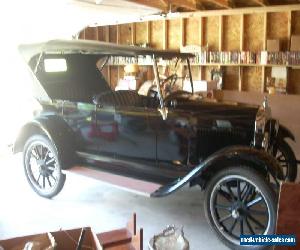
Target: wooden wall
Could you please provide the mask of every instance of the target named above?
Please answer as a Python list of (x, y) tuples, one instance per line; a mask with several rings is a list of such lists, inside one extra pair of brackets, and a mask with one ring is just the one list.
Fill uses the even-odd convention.
[[(86, 39), (108, 41), (123, 44), (135, 44), (149, 43), (151, 47), (161, 49), (178, 49), (183, 45), (208, 45), (209, 50), (224, 51), (242, 50), (259, 51), (266, 49), (266, 39), (280, 39), (282, 43), (282, 50), (288, 50), (289, 46), (290, 36), (296, 34), (300, 35), (300, 11), (290, 11), (286, 9), (282, 12), (268, 12), (232, 14), (183, 18), (168, 20), (141, 22), (130, 24), (113, 25), (105, 27), (88, 28), (81, 32), (80, 37)], [(261, 92), (265, 91), (265, 86), (266, 78), (271, 72), (270, 67), (260, 66), (224, 66), (224, 86), (226, 90), (248, 91)], [(288, 94), (300, 94), (300, 68), (289, 68)], [(193, 69), (195, 79), (209, 80), (212, 66), (197, 66), (195, 65)], [(113, 66), (108, 72), (113, 86), (119, 78), (123, 71), (119, 66)]]

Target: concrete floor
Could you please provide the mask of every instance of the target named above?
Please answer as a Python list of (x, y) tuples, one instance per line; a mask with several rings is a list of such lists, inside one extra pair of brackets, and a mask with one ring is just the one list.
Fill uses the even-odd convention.
[(204, 193), (201, 193), (199, 188), (186, 188), (168, 197), (152, 199), (127, 192), (89, 178), (72, 175), (68, 176), (64, 187), (61, 193), (51, 200), (44, 199), (35, 194), (28, 185), (23, 171), (20, 154), (16, 156), (5, 156), (0, 158), (0, 188), (1, 192), (0, 215), (0, 239), (8, 238), (17, 236), (64, 229), (76, 228), (84, 226), (91, 226), (95, 232), (100, 232), (119, 228), (125, 226), (133, 212), (137, 212), (137, 219), (138, 227), (144, 227), (144, 246), (147, 246), (149, 239), (155, 234), (159, 233), (168, 225), (184, 226), (185, 235), (189, 241), (192, 250), (209, 249), (217, 250), (222, 249), (227, 249), (216, 237), (209, 227), (204, 215), (203, 204)]

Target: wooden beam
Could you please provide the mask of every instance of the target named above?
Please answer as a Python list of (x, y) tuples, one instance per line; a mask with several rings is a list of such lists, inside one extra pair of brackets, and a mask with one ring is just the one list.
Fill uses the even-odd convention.
[(220, 16), (219, 17), (219, 51), (222, 51), (223, 47), (223, 25), (224, 27), (223, 22), (224, 19), (222, 15)]
[(185, 19), (183, 18), (181, 19), (180, 20), (180, 30), (181, 30), (180, 34), (181, 38), (181, 42), (180, 47), (186, 46), (185, 45)]
[(254, 2), (259, 5), (264, 7), (269, 5), (269, 1), (267, 0), (251, 0)]
[[(266, 50), (267, 48), (267, 30), (268, 22), (267, 24), (268, 18), (267, 19), (268, 15), (267, 13), (264, 13), (264, 22), (263, 39), (263, 50)], [(266, 74), (266, 70), (265, 66), (262, 66), (262, 71), (261, 88), (261, 93), (264, 93), (265, 91), (265, 86)]]
[(175, 5), (179, 7), (183, 7), (187, 9), (194, 10), (200, 10), (197, 8), (198, 6), (196, 2), (196, 0), (170, 0), (169, 3), (173, 5)]
[[(196, 18), (213, 16), (217, 16), (221, 15), (226, 16), (238, 15), (245, 14), (243, 15), (250, 14), (269, 13), (295, 11), (300, 11), (300, 4), (292, 4), (290, 5), (278, 5), (263, 7), (235, 8), (231, 9), (213, 10), (204, 10), (200, 11), (186, 12), (176, 13), (176, 16), (167, 14), (166, 16), (160, 15), (150, 15), (139, 17), (135, 19), (131, 20), (131, 22), (138, 22), (153, 21), (166, 20), (164, 19), (170, 20), (180, 18)], [(128, 23), (128, 21), (122, 21), (117, 19), (108, 23), (104, 23), (100, 26), (112, 25)]]
[(106, 42), (110, 42), (110, 36), (109, 27), (111, 26), (105, 26), (105, 40)]
[(244, 15), (242, 14), (240, 18), (240, 50), (243, 51), (244, 49)]
[(290, 10), (288, 13), (288, 24), (287, 22), (288, 28), (287, 26), (288, 31), (288, 35), (287, 40), (288, 38), (287, 45), (287, 50), (290, 50), (290, 44), (292, 32), (292, 13)]
[(267, 18), (268, 20), (267, 16), (268, 17), (267, 13), (264, 13), (264, 22), (263, 26), (264, 24), (263, 29), (263, 50), (266, 50), (267, 48), (267, 38), (268, 40), (267, 33), (267, 27), (268, 25), (267, 20), (268, 22)]
[(209, 0), (210, 2), (215, 4), (221, 7), (228, 9), (230, 9), (234, 7), (234, 4), (232, 0)]
[(156, 8), (164, 12), (167, 12), (168, 10), (169, 4), (166, 4), (166, 1), (161, 0), (157, 1), (157, 0), (156, 1), (140, 0), (126, 0), (128, 1), (136, 3), (142, 5), (154, 8)]
[(164, 50), (167, 49), (168, 45), (168, 22), (169, 21), (165, 20), (163, 22), (163, 48)]
[(242, 87), (243, 83), (243, 67), (239, 66), (239, 78), (238, 87), (238, 91), (242, 92), (241, 91), (243, 90), (243, 85)]
[(230, 9), (224, 10), (209, 10), (203, 11), (185, 12), (179, 13), (175, 16), (177, 17), (172, 17), (171, 15), (166, 17), (162, 16), (161, 17), (157, 15), (140, 17), (137, 21), (144, 22), (142, 21), (161, 20), (166, 19), (185, 18), (189, 18), (196, 17), (194, 18), (202, 17), (217, 16), (221, 15), (225, 16), (234, 15), (249, 14), (270, 13), (279, 12), (296, 11), (300, 11), (300, 4), (294, 4), (292, 5), (282, 5), (268, 6), (263, 8), (259, 7), (239, 8)]
[[(243, 51), (244, 49), (244, 15), (242, 14), (240, 18), (240, 51)], [(241, 91), (243, 90), (243, 76), (244, 68), (240, 66), (239, 67), (239, 75), (238, 90)]]
[(131, 43), (132, 45), (136, 44), (136, 27), (135, 23), (131, 23)]
[(148, 21), (147, 24), (147, 43), (150, 44), (151, 42), (151, 21)]
[(162, 5), (166, 8), (170, 7), (169, 6), (169, 1), (167, 0), (159, 0), (159, 3), (160, 1)]
[(203, 46), (204, 36), (204, 18), (202, 17), (200, 17), (199, 22), (199, 42), (200, 46)]

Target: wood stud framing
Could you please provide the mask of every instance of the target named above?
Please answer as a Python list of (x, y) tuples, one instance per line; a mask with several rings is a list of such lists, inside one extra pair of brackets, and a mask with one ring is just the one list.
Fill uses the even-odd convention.
[(219, 51), (222, 51), (223, 47), (223, 26), (224, 28), (223, 22), (224, 20), (222, 15), (220, 16), (219, 17), (219, 46), (218, 44)]
[(259, 5), (265, 7), (263, 6), (268, 6), (269, 5), (269, 1), (267, 0), (251, 0), (254, 2), (258, 4)]
[(163, 23), (163, 49), (167, 49), (168, 45), (168, 20), (164, 20)]
[(131, 42), (133, 46), (136, 42), (136, 30), (135, 23), (131, 23)]
[[(188, 22), (185, 18), (193, 18), (197, 21), (197, 25), (199, 33), (199, 37), (196, 43), (202, 46), (204, 45), (204, 35), (206, 31), (204, 25), (205, 17), (214, 16), (219, 16), (218, 42), (217, 47), (220, 51), (226, 47), (223, 43), (223, 34), (224, 30), (227, 25), (223, 24), (224, 20), (224, 16), (236, 15), (240, 15), (239, 33), (240, 31), (239, 46), (241, 51), (250, 49), (245, 41), (245, 35), (246, 15), (259, 14), (262, 18), (262, 45), (261, 49), (266, 51), (266, 42), (268, 38), (268, 13), (278, 12), (283, 13), (287, 13), (288, 17), (287, 28), (287, 40), (289, 41), (292, 34), (293, 11), (300, 11), (300, 5), (288, 5), (286, 6), (277, 6), (258, 8), (250, 8), (239, 10), (235, 9), (231, 9), (219, 11), (214, 11), (214, 15), (211, 11), (191, 12), (191, 15), (184, 13), (180, 14), (180, 26), (177, 27), (180, 29), (180, 37), (178, 40), (178, 47), (185, 46), (187, 41), (186, 30), (188, 27)], [(162, 41), (161, 45), (163, 49), (168, 49), (168, 40), (170, 35), (168, 30), (169, 22), (167, 17), (162, 20)], [(268, 66), (254, 65), (249, 65), (249, 67), (255, 66), (259, 72), (261, 79), (260, 92), (265, 92), (265, 85), (266, 77), (270, 72)], [(103, 28), (104, 29), (95, 28), (95, 34), (94, 38), (98, 40), (103, 38), (107, 42), (111, 41), (109, 25)], [(233, 67), (238, 67), (238, 90), (241, 91), (248, 89), (243, 87), (243, 77), (247, 77), (247, 71), (248, 67), (244, 67), (241, 65), (233, 65)], [(150, 44), (152, 36), (151, 32), (155, 32), (155, 30), (151, 29), (152, 21), (147, 21), (145, 25), (146, 29), (144, 36), (144, 41)], [(127, 40), (134, 44), (136, 41), (138, 36), (135, 23), (130, 24), (131, 30), (131, 37)], [(205, 79), (205, 75), (207, 70), (207, 65), (201, 65), (197, 71), (200, 80)], [(120, 33), (121, 25), (116, 25), (116, 39), (117, 43), (120, 43)], [(83, 30), (80, 35), (81, 38), (86, 39), (88, 38), (88, 33)], [(107, 71), (109, 80), (111, 77), (110, 67), (109, 66)], [(120, 70), (117, 66), (118, 76), (120, 76)], [(266, 5), (267, 1), (257, 1), (262, 2)], [(105, 35), (100, 35), (102, 31), (105, 32)], [(216, 66), (220, 66), (217, 63)]]
[(151, 23), (149, 20), (147, 23), (147, 36), (146, 41), (149, 45), (151, 41)]
[[(199, 22), (199, 42), (200, 46), (203, 46), (204, 34), (204, 18), (202, 17), (200, 17)], [(199, 71), (199, 79), (202, 80), (204, 79), (204, 70), (202, 66), (200, 66)]]
[[(268, 13), (264, 13), (264, 19), (263, 26), (264, 24), (263, 31), (263, 50), (266, 50), (267, 48), (267, 32), (268, 22), (267, 24), (268, 17)], [(261, 83), (261, 92), (264, 93), (265, 89), (266, 72), (266, 67), (264, 66), (262, 66)]]
[[(240, 18), (240, 51), (243, 51), (244, 49), (244, 15), (242, 14)], [(241, 91), (242, 91), (243, 74), (243, 67), (239, 66), (239, 75), (238, 90)]]
[(180, 46), (182, 47), (185, 46), (185, 20), (183, 17), (180, 21), (180, 26), (181, 32), (180, 36), (181, 34), (181, 42)]
[(229, 9), (234, 7), (234, 3), (230, 0), (211, 0), (209, 1), (223, 8)]

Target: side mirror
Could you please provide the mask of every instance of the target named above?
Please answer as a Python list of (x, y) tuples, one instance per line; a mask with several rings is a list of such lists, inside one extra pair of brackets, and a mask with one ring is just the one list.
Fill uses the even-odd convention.
[(161, 114), (164, 121), (165, 120), (167, 119), (168, 112), (168, 108), (166, 107), (162, 107), (164, 108), (158, 108), (158, 110)]

